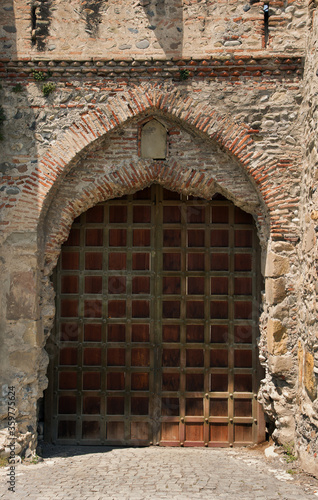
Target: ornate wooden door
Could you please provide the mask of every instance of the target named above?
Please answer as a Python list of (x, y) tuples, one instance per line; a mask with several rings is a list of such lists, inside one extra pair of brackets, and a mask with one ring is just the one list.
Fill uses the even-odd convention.
[(258, 243), (252, 217), (218, 195), (211, 201), (182, 196), (154, 185), (138, 193), (102, 203), (89, 210), (74, 221), (68, 240), (63, 246), (56, 274), (57, 305), (56, 326), (50, 349), (55, 355), (50, 365), (49, 386), (46, 397), (47, 428), (51, 441), (62, 443), (209, 446), (222, 446), (250, 444), (264, 439), (264, 421), (256, 396), (259, 380), (256, 338), (258, 334)]

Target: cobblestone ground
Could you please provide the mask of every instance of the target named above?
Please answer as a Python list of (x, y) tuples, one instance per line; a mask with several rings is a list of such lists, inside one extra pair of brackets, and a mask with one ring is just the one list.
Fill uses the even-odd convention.
[(287, 472), (289, 466), (283, 457), (265, 458), (263, 452), (244, 449), (160, 448), (156, 447), (139, 448), (47, 447), (44, 451), (44, 460), (36, 464), (17, 464), (16, 469), (16, 493), (8, 491), (6, 483), (7, 468), (0, 468), (1, 486), (0, 499), (30, 499), (52, 500), (67, 499), (96, 500), (101, 499), (113, 500), (176, 499), (180, 500), (213, 499), (241, 500), (258, 499), (278, 499), (283, 500), (318, 499), (318, 481), (296, 470), (292, 474)]

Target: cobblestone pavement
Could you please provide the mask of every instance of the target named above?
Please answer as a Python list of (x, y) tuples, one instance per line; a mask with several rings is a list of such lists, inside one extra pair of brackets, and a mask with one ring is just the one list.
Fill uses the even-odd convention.
[(318, 499), (318, 481), (298, 471), (294, 474), (287, 473), (288, 465), (283, 457), (266, 458), (261, 451), (242, 449), (166, 448), (153, 447), (143, 448), (59, 447), (48, 447), (44, 449), (44, 460), (36, 464), (17, 464), (16, 469), (16, 493), (8, 491), (6, 483), (7, 468), (0, 468), (0, 476), (1, 482), (0, 499), (55, 500), (63, 499), (100, 500), (129, 500), (173, 499), (184, 500), (224, 499), (231, 500), (278, 499), (283, 500)]

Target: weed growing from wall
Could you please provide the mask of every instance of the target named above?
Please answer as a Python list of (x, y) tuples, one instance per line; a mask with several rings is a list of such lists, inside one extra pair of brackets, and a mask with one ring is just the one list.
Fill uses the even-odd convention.
[(12, 88), (12, 92), (17, 93), (19, 93), (23, 91), (23, 87), (20, 83), (18, 84), (13, 87)]
[(47, 78), (51, 76), (51, 72), (45, 73), (41, 71), (32, 70), (32, 75), (35, 81), (45, 81)]
[[(39, 82), (47, 80), (52, 74), (50, 71), (46, 73), (39, 71), (33, 70), (32, 74), (35, 81)], [(48, 82), (42, 86), (42, 91), (43, 95), (47, 97), (49, 94), (55, 90), (56, 86), (53, 82)]]
[(181, 69), (179, 74), (180, 78), (180, 80), (187, 80), (189, 77), (189, 70), (185, 69)]
[(42, 86), (42, 91), (44, 96), (47, 96), (55, 90), (56, 86), (53, 82), (48, 82)]

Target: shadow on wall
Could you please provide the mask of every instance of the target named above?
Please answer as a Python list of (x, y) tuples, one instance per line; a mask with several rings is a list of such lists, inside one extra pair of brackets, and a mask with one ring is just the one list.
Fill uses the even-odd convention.
[(16, 56), (16, 33), (17, 31), (15, 23), (15, 17), (14, 4), (13, 0), (9, 1), (1, 2), (0, 11), (1, 26), (0, 27), (0, 37), (1, 41), (0, 50), (0, 59), (4, 59), (10, 57), (14, 59)]
[(174, 57), (179, 57), (182, 55), (183, 41), (183, 33), (184, 29), (183, 22), (183, 0), (141, 0), (140, 2), (149, 21), (149, 28), (154, 31), (159, 45), (167, 56)]

